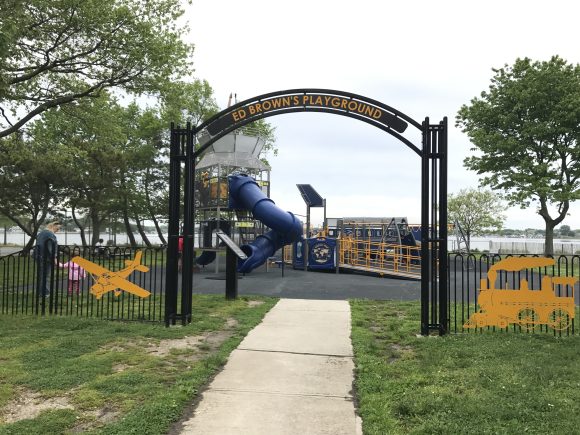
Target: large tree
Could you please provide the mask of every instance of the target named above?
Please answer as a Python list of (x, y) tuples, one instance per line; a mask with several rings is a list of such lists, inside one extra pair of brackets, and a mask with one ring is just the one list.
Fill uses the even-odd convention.
[(565, 219), (571, 202), (580, 197), (580, 186), (578, 181), (580, 176), (580, 66), (570, 64), (555, 55), (548, 61), (533, 61), (527, 58), (517, 59), (513, 65), (493, 70), (495, 74), (487, 91), (482, 92), (480, 97), (472, 99), (469, 105), (462, 106), (457, 115), (457, 125), (467, 133), (474, 146), (472, 150), (475, 154), (465, 159), (464, 166), (482, 175), (481, 184), (504, 192), (504, 198), (511, 204), (526, 208), (533, 203), (538, 204), (537, 213), (544, 219), (546, 231), (545, 255), (553, 255), (553, 229)]
[[(105, 91), (100, 98), (79, 101), (78, 104), (66, 106), (48, 111), (30, 128), (30, 136), (36, 144), (52, 149), (56, 160), (54, 169), (64, 173), (60, 187), (65, 195), (61, 203), (71, 209), (74, 221), (80, 229), (83, 245), (97, 243), (103, 223), (108, 219), (113, 208), (118, 202), (119, 193), (116, 187), (121, 174), (120, 170), (126, 157), (122, 146), (126, 141), (126, 134), (120, 121), (123, 115), (123, 108)], [(90, 223), (92, 230), (92, 239), (88, 243), (85, 237), (85, 226)], [(79, 219), (84, 215), (89, 219)]]
[(462, 232), (465, 237), (467, 251), (470, 252), (470, 244), (472, 236), (483, 235), (487, 233), (500, 230), (505, 219), (503, 214), (504, 208), (499, 197), (491, 191), (485, 190), (472, 189), (462, 189), (456, 194), (449, 194), (448, 199), (448, 213), (449, 221), (456, 225), (456, 231)]
[(105, 88), (118, 87), (133, 93), (156, 91), (174, 74), (185, 75), (191, 70), (188, 56), (193, 48), (180, 40), (185, 29), (175, 24), (183, 11), (180, 0), (1, 0), (0, 5), (0, 138), (17, 131), (30, 120), (49, 109), (87, 97), (97, 97)]

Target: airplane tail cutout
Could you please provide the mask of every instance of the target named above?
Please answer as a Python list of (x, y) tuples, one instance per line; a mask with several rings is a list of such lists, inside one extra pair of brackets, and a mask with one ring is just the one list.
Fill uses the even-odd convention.
[(126, 267), (118, 271), (114, 272), (90, 261), (78, 256), (70, 260), (83, 268), (90, 274), (93, 279), (94, 283), (90, 291), (97, 299), (101, 299), (104, 294), (113, 291), (116, 298), (124, 291), (131, 293), (139, 297), (144, 298), (149, 297), (151, 293), (126, 279), (135, 270), (143, 272), (149, 272), (149, 267), (141, 265), (142, 251), (137, 251), (133, 260), (125, 260)]
[(141, 263), (142, 253), (141, 251), (137, 251), (134, 259), (132, 260), (125, 260), (125, 263), (126, 267), (133, 267), (134, 265), (134, 270), (140, 271), (143, 272), (147, 272), (149, 271), (149, 267), (139, 264)]

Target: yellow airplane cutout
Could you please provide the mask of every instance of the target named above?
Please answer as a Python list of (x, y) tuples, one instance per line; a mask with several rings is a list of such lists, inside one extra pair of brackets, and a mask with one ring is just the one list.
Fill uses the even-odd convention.
[(106, 292), (114, 291), (115, 296), (119, 296), (122, 290), (129, 292), (143, 298), (150, 297), (150, 292), (125, 279), (134, 271), (148, 272), (149, 268), (141, 264), (142, 251), (137, 251), (134, 259), (125, 261), (126, 267), (116, 272), (113, 272), (97, 264), (78, 256), (71, 259), (71, 261), (77, 264), (86, 270), (92, 276), (95, 283), (90, 289), (91, 293), (95, 295), (96, 299), (100, 299)]

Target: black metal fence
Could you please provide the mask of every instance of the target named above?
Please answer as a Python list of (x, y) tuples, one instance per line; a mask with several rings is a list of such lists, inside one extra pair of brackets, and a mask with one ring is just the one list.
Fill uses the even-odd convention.
[[(163, 322), (165, 314), (166, 248), (91, 247), (61, 246), (53, 258), (48, 251), (41, 255), (20, 252), (0, 257), (0, 314), (25, 315), (43, 314), (65, 316), (95, 317), (105, 319)], [(487, 279), (489, 267), (510, 256), (490, 255), (470, 255), (451, 253), (448, 257), (447, 281), (448, 331), (456, 333), (477, 333), (485, 331), (534, 333), (550, 333), (559, 336), (577, 334), (576, 320), (570, 316), (569, 323), (565, 328), (555, 329), (545, 325), (537, 325), (533, 322), (511, 323), (506, 327), (492, 326), (467, 328), (468, 321), (478, 310), (478, 299), (482, 281)], [(556, 257), (554, 266), (532, 268), (516, 271), (498, 270), (495, 282), (485, 284), (499, 290), (520, 290), (523, 283), (531, 290), (540, 290), (545, 283), (544, 277), (552, 277), (554, 299), (575, 296), (575, 317), (580, 316), (580, 282), (575, 282), (573, 286), (558, 284), (556, 277), (571, 277), (580, 278), (580, 256), (562, 256)], [(95, 281), (88, 276), (79, 280), (78, 293), (76, 287), (70, 283), (68, 268), (61, 267), (76, 255), (80, 256), (114, 272), (123, 269), (126, 265), (125, 261), (134, 258), (137, 250), (142, 250), (142, 264), (149, 268), (148, 272), (135, 271), (126, 279), (152, 293), (148, 298), (141, 298), (127, 292), (121, 292), (117, 297), (112, 290), (98, 299), (89, 291)], [(439, 308), (434, 304), (430, 308), (436, 316)], [(530, 255), (521, 255), (518, 257), (539, 257)]]
[[(54, 315), (92, 317), (115, 320), (164, 321), (164, 297), (166, 254), (166, 248), (146, 248), (62, 246), (53, 254), (48, 243), (45, 252), (17, 252), (0, 258), (0, 314), (49, 314)], [(141, 264), (149, 268), (148, 272), (134, 271), (127, 280), (150, 292), (150, 297), (142, 298), (127, 292), (108, 292), (98, 299), (89, 290), (95, 282), (91, 277), (70, 276), (66, 263), (75, 256), (80, 256), (108, 270), (115, 272), (126, 267), (126, 260), (134, 259), (137, 250), (142, 251)], [(78, 277), (78, 286), (73, 282)]]
[[(556, 311), (562, 305), (557, 298), (574, 297), (575, 305), (568, 321), (561, 320), (560, 328), (555, 328), (539, 324), (532, 307), (520, 301), (517, 309), (526, 315), (521, 317), (519, 322), (511, 323), (505, 327), (489, 326), (470, 328), (466, 327), (471, 316), (477, 311), (479, 292), (483, 280), (487, 280), (487, 272), (491, 266), (508, 257), (540, 257), (536, 255), (471, 255), (452, 253), (448, 257), (448, 295), (449, 315), (448, 331), (453, 332), (474, 332), (491, 331), (506, 332), (511, 331), (529, 333), (551, 333), (559, 336), (577, 333), (573, 314), (580, 315), (578, 308), (580, 304), (580, 285), (578, 281), (571, 285), (558, 284), (558, 279), (552, 279), (547, 282), (553, 282), (553, 301), (544, 304), (540, 309), (544, 311), (552, 309)], [(551, 266), (530, 268), (516, 271), (498, 270), (495, 282), (489, 282), (485, 285), (498, 290), (510, 290), (517, 291), (521, 290), (521, 286), (526, 286), (530, 290), (539, 290), (546, 285), (545, 277), (555, 278), (564, 276), (579, 278), (580, 274), (580, 255), (568, 256), (563, 255), (554, 258), (555, 264)], [(500, 292), (494, 295), (496, 305), (508, 305), (499, 298)]]

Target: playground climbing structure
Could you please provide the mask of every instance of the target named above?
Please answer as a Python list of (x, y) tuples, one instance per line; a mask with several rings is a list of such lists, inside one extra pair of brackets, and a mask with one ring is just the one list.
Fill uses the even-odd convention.
[[(195, 247), (202, 251), (196, 259), (196, 263), (203, 266), (210, 264), (215, 260), (217, 252), (225, 249), (215, 235), (218, 228), (230, 236), (236, 243), (241, 244), (249, 243), (265, 232), (264, 225), (258, 220), (254, 219), (248, 210), (235, 210), (229, 207), (229, 195), (228, 176), (233, 173), (244, 173), (253, 177), (260, 189), (267, 198), (270, 194), (270, 167), (259, 158), (265, 142), (258, 134), (246, 131), (236, 131), (226, 135), (212, 144), (202, 156), (196, 166), (195, 177), (195, 199), (196, 221), (199, 225), (198, 232), (199, 236)], [(201, 133), (197, 138), (202, 147), (210, 137)]]

